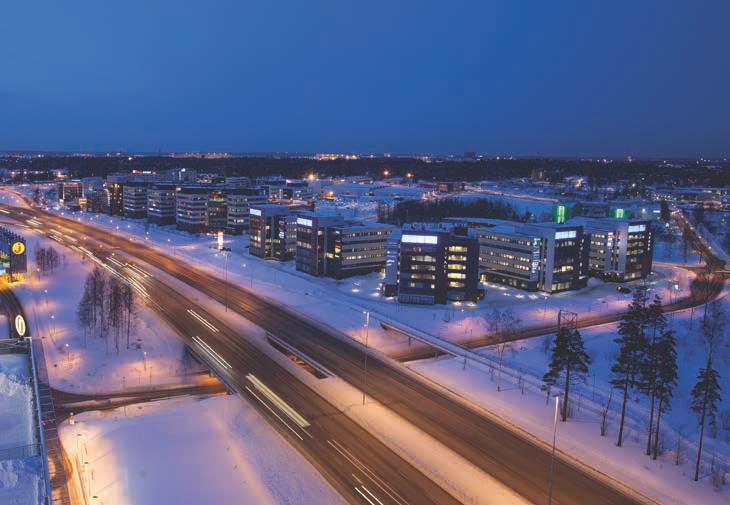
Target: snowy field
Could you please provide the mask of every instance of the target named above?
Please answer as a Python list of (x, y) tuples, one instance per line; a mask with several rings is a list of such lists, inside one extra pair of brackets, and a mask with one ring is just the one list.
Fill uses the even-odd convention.
[(99, 500), (90, 502), (118, 505), (157, 505), (164, 504), (187, 505), (214, 504), (299, 505), (344, 503), (338, 495), (309, 463), (286, 443), (255, 410), (236, 396), (219, 396), (206, 398), (195, 397), (141, 404), (104, 412), (87, 412), (76, 416), (76, 425), (62, 424), (60, 431), (62, 442), (75, 466), (85, 468), (75, 484), (87, 497), (98, 496)]
[[(157, 386), (169, 386), (194, 383), (200, 379), (202, 369), (191, 360), (183, 359), (185, 346), (155, 313), (140, 304), (136, 326), (130, 339), (129, 350), (126, 344), (126, 334), (120, 337), (119, 355), (115, 352), (114, 337), (101, 338), (96, 334), (85, 334), (77, 319), (77, 306), (82, 297), (85, 278), (95, 265), (79, 255), (40, 235), (29, 235), (28, 229), (16, 229), (27, 237), (30, 276), (25, 283), (13, 287), (25, 308), (34, 336), (43, 338), (49, 376), (53, 387), (67, 391), (83, 393), (98, 393), (137, 390)], [(61, 266), (52, 273), (39, 274), (33, 261), (36, 248), (53, 246), (61, 256)]]
[[(648, 400), (643, 396), (633, 395), (628, 407), (627, 431), (623, 448), (615, 447), (620, 409), (620, 393), (614, 391), (607, 436), (600, 437), (600, 414), (609, 397), (610, 387), (608, 380), (616, 349), (616, 323), (582, 330), (587, 352), (594, 359), (585, 383), (572, 389), (572, 418), (558, 426), (558, 445), (559, 449), (657, 499), (662, 503), (691, 504), (697, 503), (714, 504), (728, 503), (730, 499), (730, 486), (726, 485), (721, 492), (715, 492), (711, 483), (711, 466), (730, 472), (730, 374), (721, 372), (721, 383), (725, 400), (720, 405), (716, 430), (706, 430), (702, 479), (697, 483), (692, 481), (698, 436), (697, 418), (690, 410), (690, 391), (696, 380), (697, 371), (705, 364), (705, 351), (697, 333), (702, 314), (701, 308), (671, 315), (667, 318), (677, 332), (678, 347), (679, 381), (670, 411), (663, 415), (661, 445), (664, 453), (654, 462), (644, 455), (648, 418)], [(449, 357), (410, 363), (412, 369), (438, 382), (544, 440), (550, 440), (554, 407), (546, 405), (546, 393), (541, 391), (542, 376), (548, 369), (549, 355), (544, 349), (545, 338), (535, 338), (515, 343), (504, 352), (504, 369), (500, 374), (498, 364), (498, 348), (484, 348), (480, 352), (493, 360), (494, 368), (470, 362), (464, 368), (463, 359)], [(719, 358), (721, 370), (727, 370), (730, 365), (730, 345)], [(730, 313), (727, 293), (725, 299), (726, 312)]]
[[(39, 457), (24, 458), (21, 451), (24, 446), (37, 443), (35, 425), (35, 412), (33, 406), (33, 390), (30, 380), (31, 374), (29, 356), (25, 354), (0, 354), (0, 502), (4, 505), (33, 505), (39, 502), (43, 486), (41, 461)], [(3, 318), (2, 324), (7, 324)]]

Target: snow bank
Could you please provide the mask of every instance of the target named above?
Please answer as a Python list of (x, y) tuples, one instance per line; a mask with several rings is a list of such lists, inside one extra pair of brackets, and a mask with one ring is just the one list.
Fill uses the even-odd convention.
[(88, 412), (77, 416), (75, 425), (63, 424), (60, 431), (62, 440), (75, 467), (84, 467), (78, 485), (86, 495), (97, 496), (105, 503), (117, 505), (187, 505), (227, 503), (276, 504), (337, 504), (343, 501), (309, 463), (286, 443), (255, 410), (236, 396), (220, 396), (209, 398), (189, 398), (142, 404), (106, 412)]

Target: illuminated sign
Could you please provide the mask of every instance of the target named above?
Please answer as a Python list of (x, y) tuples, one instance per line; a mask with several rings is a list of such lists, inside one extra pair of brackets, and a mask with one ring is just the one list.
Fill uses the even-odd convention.
[(555, 237), (556, 240), (575, 238), (576, 238), (577, 234), (578, 233), (574, 230), (571, 230), (567, 231), (560, 231), (556, 232)]
[(311, 219), (301, 218), (297, 218), (297, 224), (300, 225), (308, 227), (312, 227), (313, 223)]
[(633, 225), (629, 226), (628, 231), (628, 233), (635, 233), (642, 232), (646, 231), (646, 225), (642, 224), (638, 225)]
[(218, 249), (221, 250), (224, 248), (224, 233), (221, 231), (220, 230), (217, 234), (217, 241)]
[(19, 337), (23, 337), (25, 334), (27, 329), (25, 321), (22, 315), (17, 315), (14, 322), (16, 331)]
[(567, 211), (566, 207), (563, 205), (558, 205), (555, 210), (555, 220), (557, 224), (563, 223), (566, 221)]
[(621, 208), (617, 208), (615, 209), (614, 210), (614, 217), (617, 218), (625, 218), (625, 209)]
[(25, 245), (23, 242), (17, 241), (12, 244), (11, 249), (13, 253), (14, 254), (18, 255), (22, 255), (25, 251)]
[(262, 215), (261, 210), (253, 208), (251, 208), (249, 212), (250, 212), (251, 215), (260, 216)]
[(431, 235), (410, 235), (406, 234), (402, 236), (402, 242), (405, 243), (428, 244), (438, 244), (438, 237)]

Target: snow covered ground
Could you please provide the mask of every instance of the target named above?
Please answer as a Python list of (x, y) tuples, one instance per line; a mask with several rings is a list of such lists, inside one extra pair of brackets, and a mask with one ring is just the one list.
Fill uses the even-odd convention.
[[(13, 287), (24, 306), (34, 336), (43, 338), (49, 376), (53, 387), (71, 392), (92, 393), (127, 391), (165, 385), (190, 384), (199, 380), (202, 370), (194, 361), (183, 358), (185, 346), (153, 311), (140, 305), (136, 327), (130, 340), (130, 349), (126, 345), (126, 335), (121, 337), (119, 354), (115, 352), (114, 338), (103, 339), (96, 335), (85, 335), (77, 320), (76, 309), (82, 296), (85, 278), (95, 265), (77, 254), (40, 235), (30, 234), (27, 229), (17, 229), (27, 237), (30, 276), (25, 283)], [(61, 266), (52, 273), (39, 274), (33, 261), (36, 248), (53, 246), (62, 257)]]
[(286, 443), (255, 410), (236, 396), (218, 396), (206, 398), (195, 397), (140, 404), (105, 412), (87, 412), (76, 416), (76, 425), (65, 423), (60, 428), (61, 439), (75, 467), (84, 468), (75, 484), (87, 497), (98, 496), (100, 503), (119, 505), (156, 505), (165, 504), (186, 505), (240, 503), (263, 505), (272, 504), (337, 504), (343, 501), (312, 466)]
[[(587, 350), (593, 360), (586, 383), (573, 389), (573, 419), (558, 425), (558, 448), (605, 473), (615, 477), (662, 503), (691, 504), (697, 503), (712, 504), (729, 503), (730, 486), (726, 485), (721, 492), (715, 492), (710, 481), (711, 465), (714, 457), (716, 468), (730, 470), (730, 374), (722, 373), (721, 384), (726, 399), (720, 404), (716, 433), (706, 429), (703, 477), (697, 484), (692, 480), (698, 435), (697, 418), (689, 409), (690, 391), (696, 380), (697, 371), (705, 364), (705, 354), (698, 332), (702, 309), (695, 309), (694, 314), (689, 310), (668, 316), (677, 333), (680, 377), (670, 412), (663, 415), (662, 440), (663, 453), (655, 463), (644, 455), (648, 417), (647, 399), (642, 396), (632, 397), (629, 406), (626, 438), (622, 449), (615, 446), (620, 408), (620, 394), (614, 391), (607, 437), (600, 437), (600, 411), (609, 398), (610, 388), (608, 381), (616, 347), (616, 324), (609, 324), (582, 330)], [(494, 361), (494, 368), (469, 362), (465, 368), (462, 359), (449, 357), (410, 363), (411, 368), (459, 393), (470, 400), (544, 440), (551, 439), (553, 405), (546, 405), (546, 393), (540, 390), (542, 376), (547, 370), (549, 355), (544, 349), (545, 339), (538, 338), (517, 342), (504, 353), (504, 371), (500, 373), (498, 367), (498, 349), (486, 348), (479, 351)], [(730, 365), (730, 346), (720, 358), (724, 369)], [(725, 296), (726, 309), (730, 314), (730, 304)], [(678, 441), (680, 465), (676, 465)]]
[(33, 390), (30, 380), (31, 374), (29, 356), (25, 354), (0, 354), (0, 502), (4, 505), (31, 505), (40, 503), (39, 498), (42, 494), (43, 485), (41, 461), (39, 457), (23, 457), (24, 447), (37, 443), (36, 436), (35, 412), (33, 405)]

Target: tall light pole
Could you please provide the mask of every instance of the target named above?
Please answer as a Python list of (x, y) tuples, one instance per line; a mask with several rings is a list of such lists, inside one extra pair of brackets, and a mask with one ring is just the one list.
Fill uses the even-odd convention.
[(227, 269), (228, 257), (231, 251), (231, 248), (219, 246), (219, 251), (223, 254), (225, 259), (224, 264), (224, 303), (225, 311), (228, 312), (228, 290)]
[(559, 405), (559, 398), (560, 398), (557, 394), (555, 397), (555, 408), (554, 412), (553, 433), (553, 439), (551, 456), (550, 473), (548, 496), (548, 505), (552, 505), (552, 497), (554, 474), (555, 457), (556, 445), (556, 436), (558, 415)]
[(367, 374), (368, 352), (369, 328), (370, 311), (365, 311), (365, 319), (366, 317), (365, 326), (365, 346), (364, 369), (364, 375), (363, 398), (363, 407), (365, 404), (366, 395), (367, 379)]

